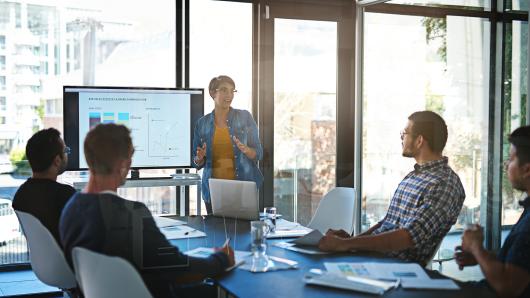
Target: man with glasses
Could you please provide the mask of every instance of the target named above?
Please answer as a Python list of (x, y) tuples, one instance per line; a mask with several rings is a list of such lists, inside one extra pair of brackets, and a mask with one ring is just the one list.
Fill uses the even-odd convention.
[(362, 234), (352, 237), (344, 231), (329, 230), (319, 243), (320, 249), (328, 251), (343, 251), (360, 250), (381, 252), (393, 257), (426, 265), (434, 254), (438, 246), (451, 227), (456, 221), (462, 207), (465, 196), (464, 190), (458, 175), (448, 166), (448, 158), (442, 155), (447, 139), (447, 127), (444, 120), (438, 114), (428, 111), (420, 111), (410, 115), (405, 129), (401, 132), (402, 148), (402, 156), (414, 158), (416, 162), (413, 169), (401, 182), (395, 192), (386, 215), (382, 220)]
[(48, 129), (44, 129), (34, 134), (28, 141), (26, 147), (26, 155), (32, 170), (32, 176), (25, 182), (21, 185), (15, 195), (12, 206), (16, 210), (28, 213), (34, 215), (49, 230), (59, 244), (60, 243), (59, 230), (59, 220), (63, 208), (71, 196), (75, 193), (75, 189), (70, 186), (56, 182), (58, 176), (65, 171), (70, 151), (60, 136), (60, 132), (52, 127)]

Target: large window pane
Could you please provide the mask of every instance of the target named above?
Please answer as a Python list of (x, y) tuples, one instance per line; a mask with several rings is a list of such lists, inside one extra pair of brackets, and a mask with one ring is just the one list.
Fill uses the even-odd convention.
[[(95, 0), (91, 1), (62, 1), (36, 4), (16, 0), (8, 2), (0, 1), (0, 161), (3, 170), (11, 158), (15, 163), (15, 174), (0, 174), (0, 197), (11, 201), (18, 187), (30, 173), (27, 162), (22, 161), (26, 141), (36, 131), (42, 128), (54, 127), (62, 131), (62, 85), (140, 86), (175, 87), (175, 51), (176, 38), (175, 33), (175, 1), (155, 0), (148, 3), (140, 1), (132, 2)], [(128, 198), (145, 202), (156, 213), (175, 213), (174, 191), (167, 188), (120, 190), (120, 194)], [(7, 241), (7, 245), (0, 246), (0, 264), (27, 262), (27, 251), (24, 238), (19, 236), (13, 239), (6, 233), (0, 232), (0, 243)]]
[(466, 198), (460, 216), (442, 245), (442, 249), (453, 249), (461, 238), (450, 234), (464, 229), (467, 223), (479, 223), (480, 202), (486, 195), (488, 127), (489, 59), (489, 23), (481, 19), (460, 17), (434, 18), (367, 13), (365, 21), (363, 112), (362, 225), (363, 231), (384, 218), (390, 200), (398, 184), (407, 173), (413, 170), (414, 159), (401, 157), (401, 142), (399, 133), (406, 125), (408, 116), (415, 111), (430, 110), (439, 113), (445, 120), (448, 126), (449, 136), (443, 155), (448, 156), (450, 166), (459, 176), (465, 188)]
[(208, 0), (195, 0), (190, 2), (190, 86), (205, 88), (205, 113), (212, 111), (214, 107), (214, 103), (208, 93), (208, 84), (213, 77), (220, 75), (227, 75), (235, 80), (237, 93), (232, 104), (233, 107), (252, 111), (252, 3), (236, 3)]
[(463, 7), (461, 6), (474, 7), (483, 8), (488, 11), (491, 7), (491, 0), (392, 0), (388, 3), (397, 4), (422, 5), (429, 6), (458, 6)]
[(504, 0), (505, 4), (504, 6), (505, 10), (513, 10), (518, 11), (516, 10), (524, 11), (528, 11), (529, 9), (529, 2), (526, 0)]
[[(504, 90), (503, 96), (504, 102), (503, 157), (506, 161), (509, 157), (509, 151), (510, 145), (507, 139), (508, 135), (515, 129), (526, 124), (526, 111), (528, 102), (527, 85), (528, 63), (527, 59), (528, 43), (528, 22), (514, 21), (505, 25), (504, 64), (505, 65)], [(512, 188), (504, 170), (502, 176), (502, 197), (503, 201), (502, 210), (502, 225), (514, 225), (522, 212), (523, 208), (518, 204), (519, 200), (524, 198), (525, 194)]]
[[(192, 0), (190, 6), (190, 87), (205, 88), (205, 99), (204, 109), (205, 113), (210, 113), (214, 107), (214, 103), (208, 92), (208, 84), (212, 78), (221, 75), (228, 75), (235, 81), (237, 92), (232, 103), (232, 107), (252, 111), (252, 3), (240, 3), (206, 0)], [(196, 209), (196, 191), (191, 191), (190, 195), (191, 213)], [(203, 203), (202, 214), (206, 211)]]
[(335, 185), (336, 145), (336, 115), (337, 23), (333, 22), (280, 19), (275, 19), (274, 46), (274, 195), (274, 204), (285, 218), (305, 224), (309, 223), (322, 197)]

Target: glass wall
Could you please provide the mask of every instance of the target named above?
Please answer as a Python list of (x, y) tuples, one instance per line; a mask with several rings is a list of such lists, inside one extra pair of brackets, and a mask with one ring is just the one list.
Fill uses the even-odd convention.
[[(3, 210), (10, 207), (10, 203), (18, 187), (31, 174), (28, 164), (24, 160), (24, 148), (29, 137), (38, 129), (54, 127), (63, 132), (62, 117), (62, 85), (142, 86), (159, 87), (175, 87), (176, 77), (176, 62), (175, 1), (155, 0), (148, 3), (149, 14), (145, 14), (147, 2), (128, 2), (125, 14), (123, 1), (40, 1), (38, 5), (22, 1), (0, 1), (0, 120), (0, 163), (14, 164), (14, 172), (0, 174), (0, 223), (0, 264), (27, 262), (27, 247), (18, 227), (16, 233), (4, 233), (4, 222), (17, 222), (14, 213)], [(121, 189), (119, 194), (130, 199), (143, 201), (154, 213), (175, 213), (175, 191), (169, 188)], [(68, 182), (68, 177), (60, 177), (59, 181)]]
[[(528, 99), (527, 79), (528, 71), (528, 22), (514, 21), (505, 25), (504, 62), (503, 96), (504, 108), (503, 115), (504, 119), (503, 128), (503, 160), (508, 160), (509, 156), (510, 145), (508, 141), (508, 136), (512, 131), (526, 123)], [(513, 189), (506, 175), (505, 171), (503, 171), (502, 178), (502, 225), (510, 226), (516, 223), (524, 209), (518, 203), (520, 199), (524, 199), (525, 193)]]
[[(248, 110), (252, 113), (252, 3), (240, 3), (206, 0), (192, 0), (190, 4), (190, 70), (189, 75), (190, 87), (204, 88), (205, 92), (204, 113), (208, 114), (214, 109), (214, 103), (208, 92), (208, 86), (211, 78), (221, 75), (229, 75), (235, 82), (237, 91), (231, 106), (235, 108)], [(190, 210), (192, 214), (196, 208), (196, 191), (190, 191)], [(207, 213), (203, 203), (202, 214)]]
[(274, 166), (274, 204), (285, 218), (307, 225), (314, 214), (323, 195), (335, 186), (336, 150), (336, 121), (337, 99), (336, 93), (337, 79), (337, 22), (284, 19), (278, 18), (274, 22)]
[(252, 3), (238, 3), (208, 0), (192, 0), (190, 4), (190, 87), (205, 88), (205, 113), (211, 112), (215, 106), (208, 92), (208, 85), (211, 79), (219, 75), (228, 75), (235, 81), (237, 92), (231, 107), (252, 111)]
[(428, 6), (453, 6), (475, 8), (482, 8), (485, 10), (491, 10), (491, 0), (392, 0), (387, 3), (396, 4), (421, 5)]
[[(449, 135), (444, 155), (449, 157), (449, 164), (459, 176), (465, 188), (466, 198), (461, 214), (454, 228), (460, 230), (468, 223), (479, 222), (479, 206), (485, 191), (488, 133), (488, 115), (489, 23), (483, 19), (459, 17), (435, 18), (368, 13), (365, 17), (363, 108), (363, 149), (362, 190), (363, 208), (362, 223), (363, 231), (383, 218), (394, 190), (405, 175), (412, 170), (415, 161), (401, 156), (401, 141), (399, 132), (406, 126), (408, 116), (415, 111), (430, 110), (439, 113), (447, 122)], [(383, 81), (386, 88), (380, 88)]]

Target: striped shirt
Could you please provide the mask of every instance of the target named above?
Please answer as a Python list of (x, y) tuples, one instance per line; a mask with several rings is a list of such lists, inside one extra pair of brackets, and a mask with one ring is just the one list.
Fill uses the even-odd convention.
[(406, 175), (399, 185), (394, 194), (386, 215), (380, 223), (380, 227), (372, 233), (377, 234), (402, 229), (408, 231), (414, 243), (413, 247), (404, 250), (388, 253), (389, 256), (423, 264), (427, 264), (444, 237), (457, 220), (465, 198), (465, 193), (459, 177), (449, 166), (447, 156), (441, 159), (420, 165), (416, 164), (413, 171)]

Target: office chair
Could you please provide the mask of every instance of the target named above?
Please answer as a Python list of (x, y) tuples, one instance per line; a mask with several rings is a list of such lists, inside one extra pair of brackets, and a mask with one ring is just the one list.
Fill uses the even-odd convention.
[(67, 263), (61, 248), (57, 243), (55, 239), (45, 226), (44, 227), (40, 221), (32, 215), (21, 211), (15, 211), (26, 237), (29, 248), (30, 260), (32, 268), (37, 277), (44, 283), (51, 286), (57, 287), (66, 292), (70, 295), (69, 290), (77, 288), (75, 276)]
[(112, 298), (117, 297), (140, 298), (145, 298), (152, 297), (141, 277), (134, 267), (127, 261), (119, 257), (114, 257), (103, 255), (81, 247), (75, 247), (72, 252), (72, 256), (77, 279), (82, 290), (86, 298)]
[(334, 230), (342, 229), (351, 234), (353, 231), (354, 224), (355, 192), (354, 188), (340, 187), (336, 187), (327, 193), (321, 200), (313, 217), (308, 225), (309, 228), (316, 229), (325, 234), (328, 229), (336, 229)]

